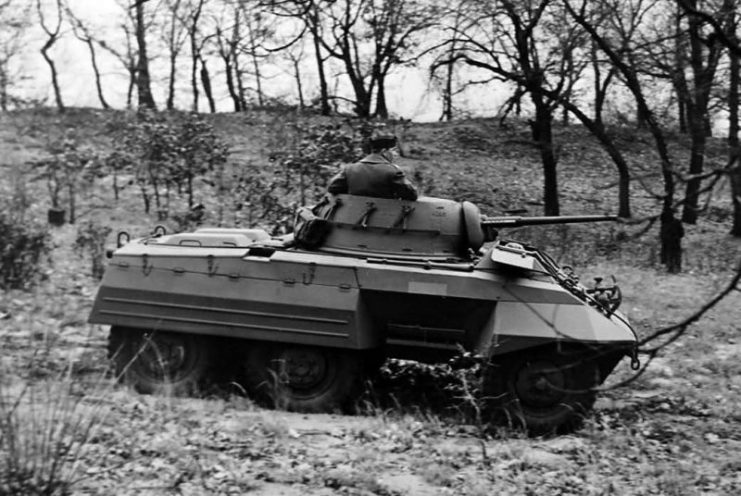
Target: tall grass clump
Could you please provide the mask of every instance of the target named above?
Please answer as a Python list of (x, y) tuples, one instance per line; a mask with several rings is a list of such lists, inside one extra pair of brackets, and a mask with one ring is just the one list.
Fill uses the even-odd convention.
[(37, 382), (10, 377), (3, 372), (0, 376), (0, 495), (58, 496), (70, 494), (72, 486), (79, 478), (79, 472), (90, 450), (92, 437), (96, 428), (104, 419), (107, 410), (100, 400), (87, 401), (84, 395), (76, 391), (79, 386), (72, 375), (70, 365), (63, 374), (53, 379)]

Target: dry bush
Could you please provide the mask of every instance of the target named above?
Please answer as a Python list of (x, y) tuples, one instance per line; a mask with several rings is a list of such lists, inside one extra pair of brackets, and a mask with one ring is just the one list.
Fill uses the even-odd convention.
[(49, 233), (46, 227), (29, 220), (25, 214), (28, 204), (25, 192), (22, 183), (18, 183), (10, 200), (0, 202), (0, 289), (26, 289), (32, 286), (36, 281), (41, 272), (41, 263), (43, 258), (48, 252)]

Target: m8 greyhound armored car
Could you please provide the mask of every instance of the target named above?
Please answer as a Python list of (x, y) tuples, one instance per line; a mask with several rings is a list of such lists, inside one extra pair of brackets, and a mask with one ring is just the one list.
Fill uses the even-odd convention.
[(331, 411), (352, 403), (361, 390), (365, 378), (388, 357), (434, 362), (445, 361), (465, 350), (483, 359), (482, 399), (491, 415), (526, 427), (531, 433), (562, 432), (575, 428), (594, 403), (594, 391), (623, 357), (633, 355), (636, 341), (633, 329), (617, 309), (621, 296), (617, 285), (600, 283), (589, 289), (538, 249), (515, 242), (496, 240), (496, 229), (525, 225), (611, 220), (602, 216), (560, 217), (484, 217), (473, 203), (426, 197), (413, 201), (330, 194), (312, 209), (304, 208), (298, 213), (295, 234), (274, 238), (261, 229), (200, 228), (194, 232), (169, 234), (158, 228), (153, 235), (136, 240), (121, 232), (92, 309), (90, 322), (110, 326), (110, 350), (120, 377), (141, 392), (189, 393), (201, 386), (215, 365), (238, 364), (248, 394), (285, 409), (312, 412)]

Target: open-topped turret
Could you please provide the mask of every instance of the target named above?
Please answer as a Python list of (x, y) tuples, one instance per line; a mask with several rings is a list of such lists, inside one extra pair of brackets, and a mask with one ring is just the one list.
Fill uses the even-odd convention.
[(373, 254), (391, 257), (435, 259), (443, 260), (468, 258), (469, 249), (476, 250), (483, 244), (484, 240), (479, 209), (470, 202), (457, 202), (439, 198), (425, 197), (412, 201), (345, 195), (328, 196), (312, 210), (325, 226), (326, 232), (321, 242), (316, 248), (321, 251), (362, 255)]

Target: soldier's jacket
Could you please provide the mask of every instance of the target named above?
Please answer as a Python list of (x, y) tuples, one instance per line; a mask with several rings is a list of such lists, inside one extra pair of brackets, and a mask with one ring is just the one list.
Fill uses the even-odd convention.
[(401, 169), (379, 153), (372, 153), (358, 162), (344, 166), (339, 173), (332, 178), (328, 186), (328, 191), (333, 194), (346, 194), (386, 198), (398, 198), (412, 201), (417, 199), (417, 190), (405, 176)]

